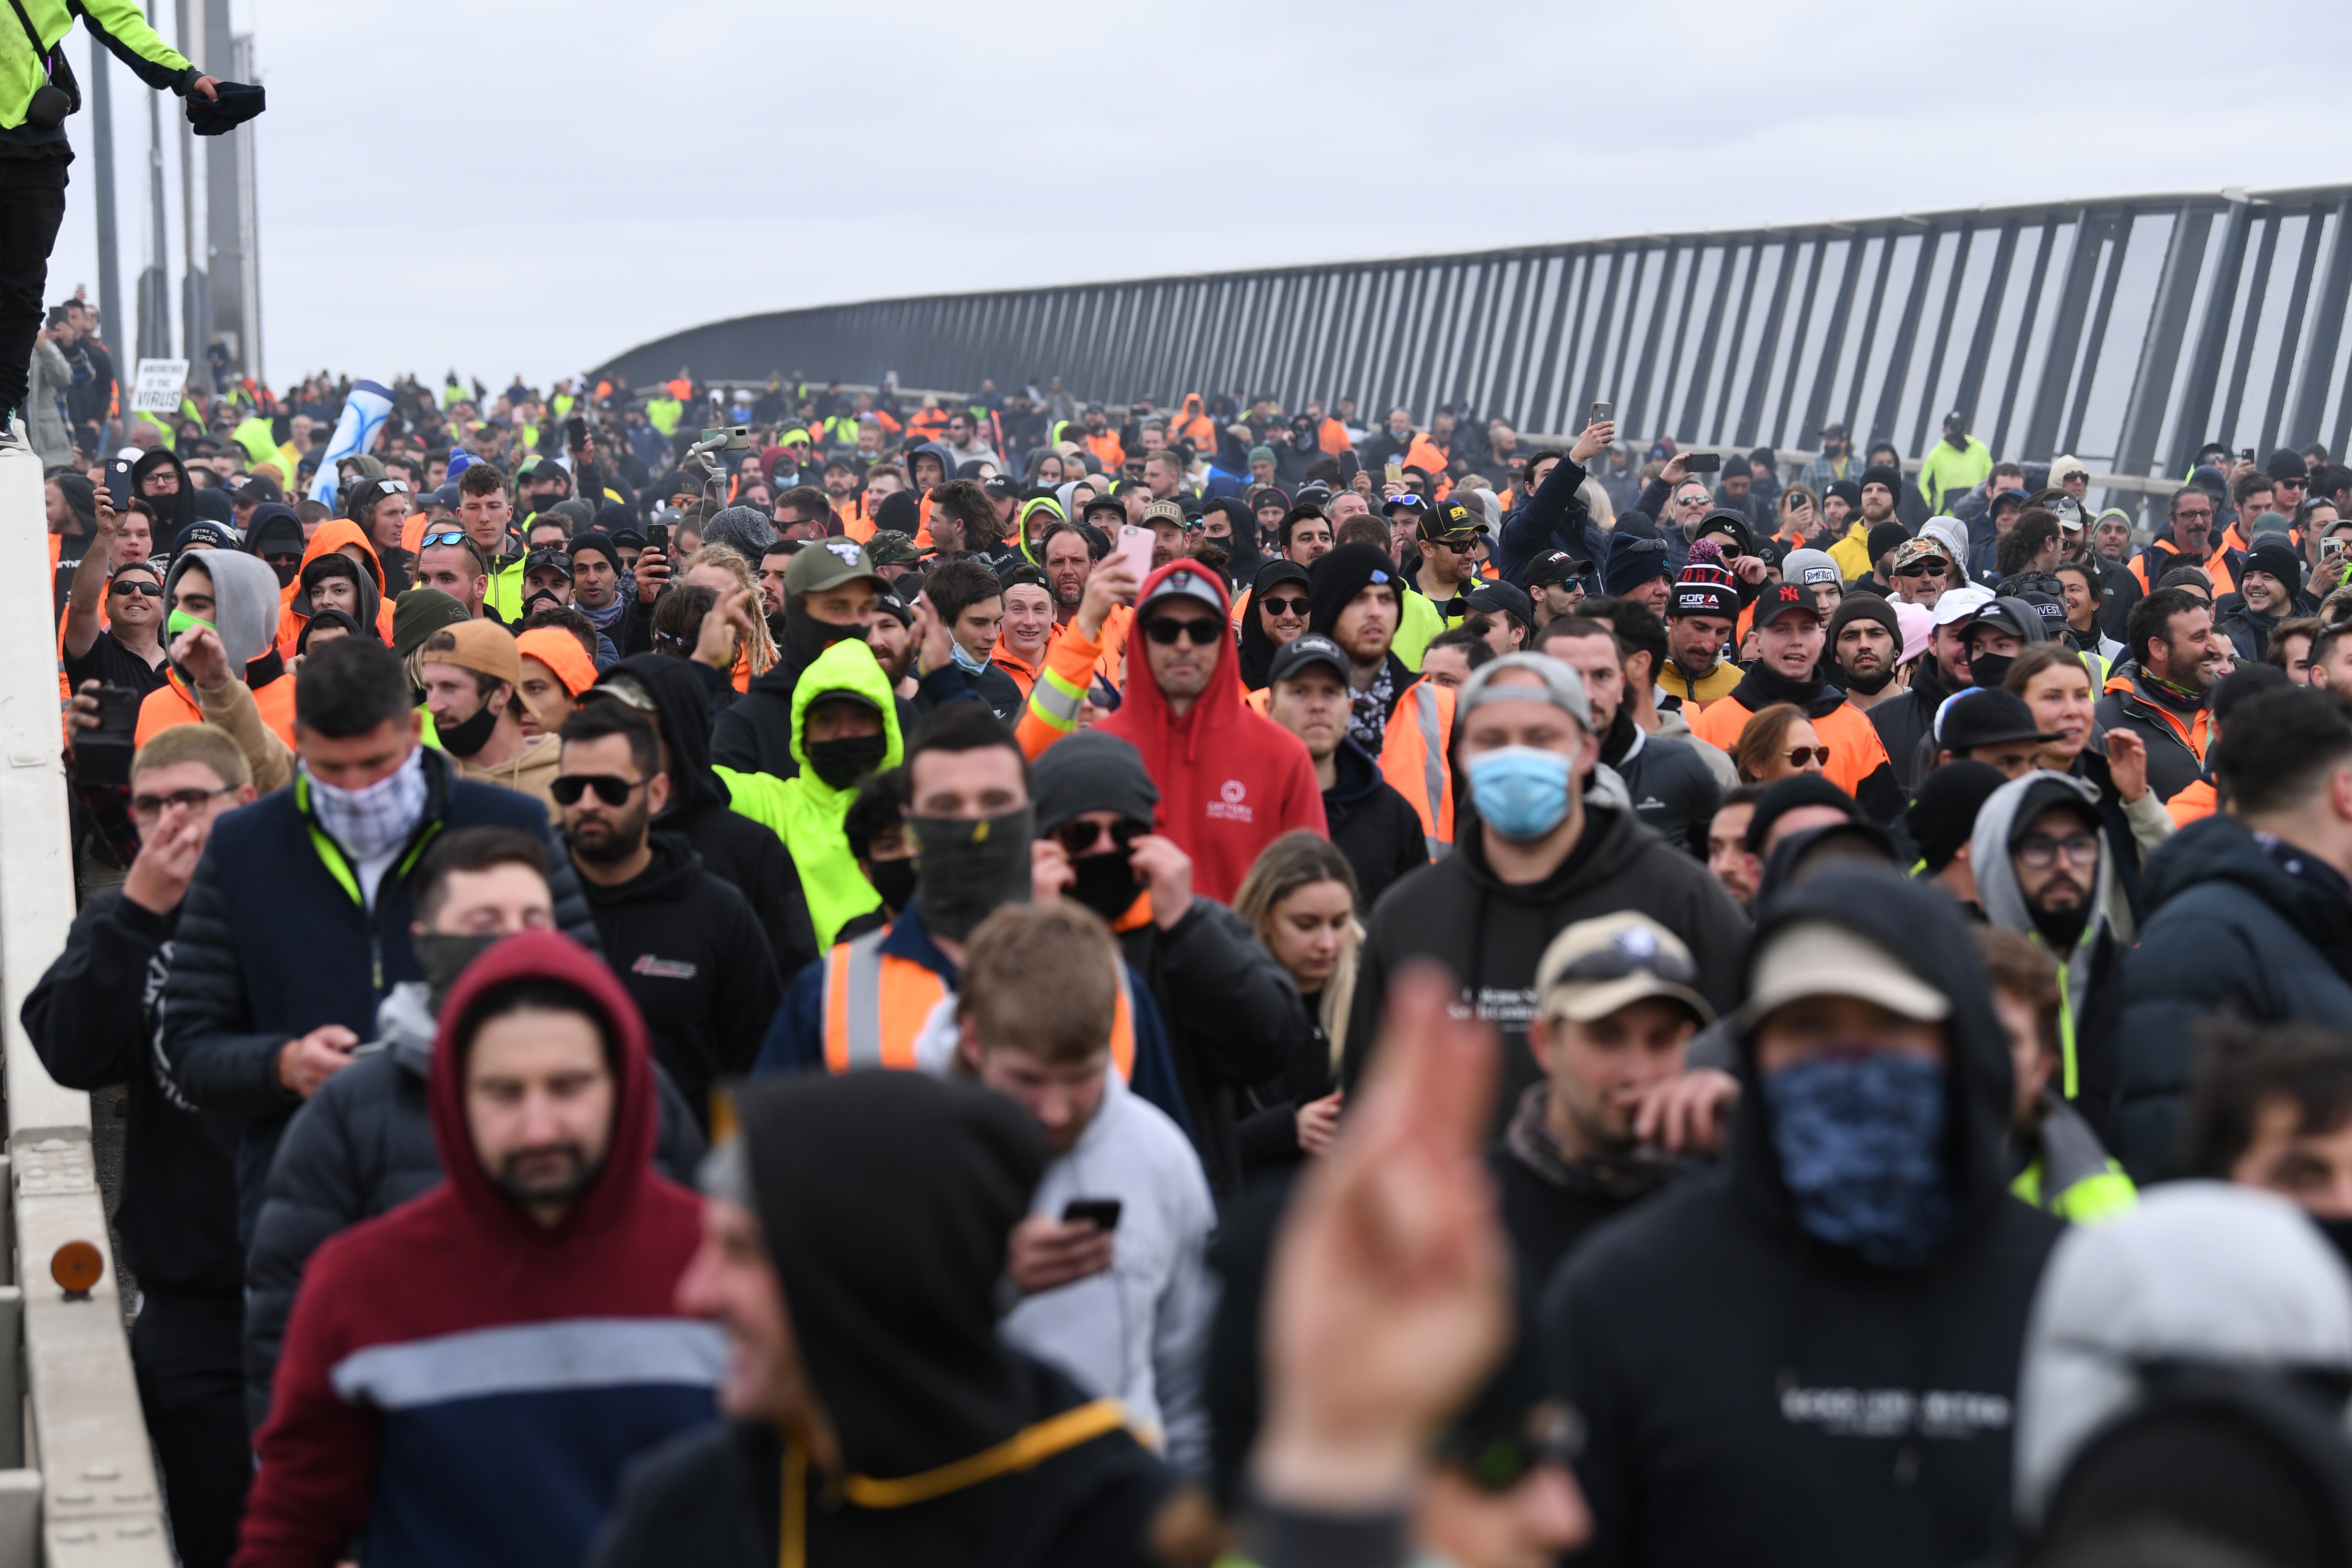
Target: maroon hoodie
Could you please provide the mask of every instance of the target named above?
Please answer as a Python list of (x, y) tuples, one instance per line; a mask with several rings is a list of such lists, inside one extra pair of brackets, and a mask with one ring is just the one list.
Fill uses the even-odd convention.
[[(1285, 832), (1303, 829), (1328, 838), (1327, 822), (1313, 762), (1301, 740), (1244, 704), (1236, 648), (1229, 638), (1221, 643), (1207, 688), (1182, 719), (1174, 718), (1150, 671), (1149, 640), (1142, 629), (1150, 613), (1140, 608), (1128, 643), (1127, 682), (1121, 706), (1096, 726), (1135, 745), (1160, 792), (1155, 826), (1192, 857), (1194, 891), (1229, 905), (1260, 851)], [(1180, 572), (1192, 573), (1216, 595), (1222, 617), (1230, 620), (1223, 582), (1188, 559), (1173, 562), (1149, 575), (1137, 599), (1140, 607), (1163, 581)]]

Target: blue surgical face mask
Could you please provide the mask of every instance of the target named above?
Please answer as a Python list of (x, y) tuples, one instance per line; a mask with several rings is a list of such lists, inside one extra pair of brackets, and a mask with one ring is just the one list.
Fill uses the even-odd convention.
[(1571, 770), (1570, 759), (1557, 752), (1523, 746), (1509, 746), (1477, 756), (1467, 764), (1473, 803), (1482, 822), (1507, 839), (1525, 842), (1543, 838), (1563, 821), (1570, 804)]
[(1853, 1249), (1869, 1261), (1885, 1267), (1914, 1267), (1927, 1260), (1956, 1225), (1960, 1209), (1943, 1160), (1949, 1097), (1940, 1063), (1873, 1050), (1858, 1045), (1799, 1062), (1764, 1078), (1761, 1085), (1783, 1177), (1803, 1229), (1823, 1242)]
[(955, 667), (971, 676), (977, 676), (986, 670), (988, 660), (973, 658), (961, 645), (950, 639), (950, 658)]

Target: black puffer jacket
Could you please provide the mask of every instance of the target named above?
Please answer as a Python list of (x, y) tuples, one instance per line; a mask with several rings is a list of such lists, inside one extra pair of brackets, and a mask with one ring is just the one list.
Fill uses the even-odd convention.
[(2116, 1153), (2137, 1183), (2177, 1175), (2177, 1129), (2200, 1020), (2219, 1016), (2260, 1023), (2304, 1020), (2352, 1031), (2352, 902), (2316, 877), (2291, 875), (2237, 820), (2217, 814), (2181, 830), (2149, 858), (2143, 887), (2148, 911), (2124, 967), (2122, 1006), (2116, 1032), (2120, 1075)]
[(709, 712), (699, 665), (662, 656), (644, 655), (622, 660), (598, 679), (600, 687), (621, 676), (635, 679), (656, 702), (662, 735), (670, 754), (671, 801), (656, 822), (660, 830), (682, 836), (702, 858), (706, 869), (743, 894), (766, 933), (779, 975), (791, 976), (820, 955), (795, 862), (772, 828), (732, 810), (730, 793), (710, 764)]
[[(332, 1236), (438, 1186), (444, 1176), (431, 1129), (425, 1089), (436, 1026), (421, 982), (399, 986), (380, 1013), (384, 1037), (352, 1066), (331, 1078), (289, 1122), (272, 1165), (245, 1272), (247, 1406), (257, 1428), (268, 1413), (272, 1381), (295, 1295), (310, 1257)], [(706, 1147), (689, 1107), (658, 1063), (654, 1078), (660, 1095), (654, 1166), (672, 1180), (690, 1185)]]
[(1568, 1258), (1545, 1295), (1541, 1332), (1563, 1390), (1584, 1416), (1588, 1438), (1576, 1468), (1596, 1526), (1592, 1544), (1575, 1563), (1679, 1568), (1737, 1563), (1765, 1568), (1937, 1568), (1980, 1561), (1992, 1549), (2010, 1489), (2011, 1423), (2026, 1316), (2059, 1222), (2011, 1198), (2003, 1147), (2012, 1093), (2007, 1040), (1987, 995), (1957, 909), (1937, 892), (1880, 872), (1832, 870), (1766, 908), (1758, 938), (1798, 919), (1832, 921), (1877, 943), (1899, 932), (1900, 958), (1950, 1001), (1948, 1165), (1964, 1208), (1952, 1235), (1917, 1268), (1883, 1268), (1810, 1237), (1794, 1216), (1758, 1088), (1752, 1033), (1740, 1041), (1743, 1094), (1725, 1168), (1681, 1184), (1595, 1232)]
[(1704, 860), (1706, 829), (1721, 803), (1723, 788), (1717, 776), (1693, 748), (1696, 742), (1644, 732), (1622, 708), (1604, 740), (1600, 760), (1619, 773), (1639, 819), (1669, 844)]

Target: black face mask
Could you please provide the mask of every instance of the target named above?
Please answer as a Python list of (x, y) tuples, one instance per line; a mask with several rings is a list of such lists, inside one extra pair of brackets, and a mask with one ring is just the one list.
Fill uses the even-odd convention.
[(868, 861), (867, 879), (880, 897), (887, 910), (894, 916), (904, 910), (913, 897), (917, 887), (917, 864), (913, 858)]
[(1127, 853), (1116, 850), (1081, 857), (1072, 862), (1076, 880), (1067, 895), (1103, 918), (1106, 922), (1115, 923), (1126, 913), (1144, 889)]
[(552, 590), (541, 589), (526, 598), (522, 605), (523, 616), (527, 618), (541, 608), (562, 609), (567, 607)]
[(1836, 666), (1833, 677), (1845, 690), (1866, 696), (1874, 696), (1885, 688), (1895, 677), (1895, 670), (1890, 668), (1868, 677), (1853, 676), (1841, 666)]
[(905, 822), (918, 840), (919, 862), (914, 904), (929, 931), (951, 941), (962, 942), (992, 911), (1005, 903), (1026, 901), (1030, 888), (1030, 846), (1034, 834), (1034, 807), (1026, 805), (998, 816), (980, 820), (908, 816)]
[(811, 770), (824, 783), (835, 789), (846, 789), (884, 761), (888, 745), (887, 735), (845, 737), (804, 744)]
[(443, 750), (461, 759), (474, 756), (486, 745), (499, 720), (499, 712), (487, 701), (473, 717), (455, 725), (436, 725), (437, 737)]
[(780, 651), (782, 662), (804, 668), (835, 642), (845, 640), (866, 641), (866, 630), (856, 625), (824, 622), (808, 614), (796, 603), (787, 606), (785, 633)]
[(1979, 652), (1971, 655), (1969, 664), (1971, 679), (1974, 684), (1987, 690), (2001, 688), (2010, 668), (2015, 661), (2014, 657)]
[(430, 1005), (436, 1014), (457, 978), (473, 961), (503, 938), (503, 933), (476, 934), (426, 932), (414, 936), (413, 944), (429, 988)]

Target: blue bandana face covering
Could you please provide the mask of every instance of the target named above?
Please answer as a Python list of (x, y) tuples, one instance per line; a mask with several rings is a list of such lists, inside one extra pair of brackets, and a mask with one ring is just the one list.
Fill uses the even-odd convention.
[(1855, 1250), (1870, 1262), (1887, 1267), (1912, 1267), (1927, 1260), (1958, 1218), (1958, 1205), (1943, 1166), (1942, 1152), (1948, 1112), (1945, 1073), (1939, 1063), (1857, 1047), (1805, 1060), (1764, 1078), (1760, 1089), (1770, 1113), (1773, 1142), (1801, 1226), (1818, 1240)]
[(1570, 761), (1559, 753), (1522, 746), (1509, 746), (1482, 755), (1469, 763), (1467, 770), (1473, 801), (1481, 821), (1507, 839), (1528, 843), (1543, 837), (1559, 825), (1570, 808)]

